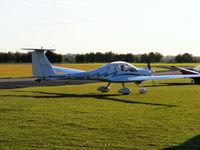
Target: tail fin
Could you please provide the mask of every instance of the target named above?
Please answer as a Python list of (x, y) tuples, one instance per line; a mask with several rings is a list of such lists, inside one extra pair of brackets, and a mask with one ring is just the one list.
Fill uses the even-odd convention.
[(44, 78), (54, 76), (57, 74), (54, 72), (52, 67), (44, 52), (47, 50), (54, 50), (52, 49), (22, 49), (25, 50), (35, 50), (32, 53), (32, 71), (33, 75), (39, 78)]

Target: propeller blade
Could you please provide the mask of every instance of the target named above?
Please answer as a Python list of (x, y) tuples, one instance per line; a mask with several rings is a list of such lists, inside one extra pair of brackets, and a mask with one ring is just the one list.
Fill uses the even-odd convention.
[(147, 65), (148, 69), (151, 70), (151, 65), (149, 61), (148, 60)]

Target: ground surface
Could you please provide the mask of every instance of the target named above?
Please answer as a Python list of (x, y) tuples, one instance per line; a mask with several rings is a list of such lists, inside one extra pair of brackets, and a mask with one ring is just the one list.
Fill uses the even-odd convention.
[(39, 83), (35, 82), (33, 78), (28, 79), (9, 79), (0, 80), (1, 89), (0, 90), (0, 149), (26, 150), (29, 149), (67, 149), (100, 150), (104, 149), (151, 150), (161, 149), (164, 150), (200, 150), (200, 85), (191, 84), (190, 79), (157, 80), (154, 84), (150, 80), (142, 84), (148, 89), (148, 93), (142, 95), (138, 93), (138, 88), (131, 83), (125, 85), (132, 89), (133, 93), (129, 95), (122, 95), (117, 93), (117, 90), (121, 88), (121, 84), (111, 84), (111, 91), (108, 93), (101, 93), (95, 90), (97, 87), (105, 85), (107, 83), (89, 83), (92, 81), (59, 81), (43, 82)]
[(35, 82), (36, 78), (14, 78), (12, 79), (0, 79), (0, 89), (14, 89), (18, 88), (33, 87), (50, 86), (54, 86), (71, 85), (77, 85), (89, 83), (96, 83), (100, 81), (84, 80), (61, 80), (49, 81)]
[(117, 90), (121, 88), (121, 84), (111, 84), (112, 90), (108, 93), (101, 93), (95, 90), (106, 83), (94, 83), (77, 85), (33, 87), (13, 89), (0, 89), (0, 133), (1, 137), (0, 142), (0, 149), (135, 149), (139, 150), (172, 149), (176, 148), (188, 150), (200, 150), (200, 98), (200, 89), (199, 85), (191, 84), (189, 79), (171, 80), (159, 81), (155, 84), (149, 81), (143, 84), (149, 91), (146, 95), (142, 95), (138, 93), (138, 88), (130, 84), (125, 85), (135, 91), (130, 95), (122, 95), (117, 93)]

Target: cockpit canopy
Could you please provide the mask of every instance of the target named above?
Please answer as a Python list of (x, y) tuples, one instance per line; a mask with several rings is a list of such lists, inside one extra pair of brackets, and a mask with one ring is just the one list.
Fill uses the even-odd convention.
[(110, 63), (108, 67), (106, 68), (108, 69), (113, 70), (117, 69), (116, 70), (126, 71), (135, 72), (137, 71), (137, 68), (134, 66), (128, 63), (124, 62), (120, 62), (122, 61), (118, 62), (114, 62)]

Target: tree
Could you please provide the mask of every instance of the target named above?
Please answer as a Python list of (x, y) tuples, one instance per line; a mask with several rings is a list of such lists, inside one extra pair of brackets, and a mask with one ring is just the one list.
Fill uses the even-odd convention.
[(51, 51), (48, 51), (47, 50), (46, 55), (50, 62), (55, 63), (59, 63), (63, 62), (63, 57), (64, 59), (63, 55), (59, 54), (57, 54)]
[(114, 61), (114, 53), (110, 52), (106, 52), (104, 58), (104, 62), (110, 62)]
[(147, 62), (161, 62), (161, 61), (163, 57), (163, 55), (157, 52), (156, 53), (152, 52), (148, 53), (150, 54), (146, 54), (146, 53), (141, 55), (140, 58), (140, 62), (146, 63)]
[(151, 51), (148, 55), (148, 62), (161, 62), (161, 60), (163, 56), (163, 55), (157, 52), (156, 53), (152, 52)]
[(182, 56), (182, 58), (184, 61), (185, 62), (193, 62), (194, 58), (193, 59), (193, 55), (186, 53), (185, 52)]
[(140, 57), (140, 62), (145, 63), (149, 61), (148, 55), (145, 53), (146, 54), (142, 54)]
[(75, 58), (76, 62), (79, 63), (84, 63), (85, 62), (85, 58), (84, 54), (77, 54)]
[(101, 52), (97, 52), (95, 55), (95, 62), (103, 62), (103, 54)]
[(175, 61), (180, 63), (181, 61), (182, 63), (182, 56), (183, 55), (179, 54), (175, 57)]
[(127, 59), (124, 61), (130, 62), (134, 62), (134, 55), (130, 53), (129, 53), (125, 55), (125, 59)]
[(187, 63), (190, 62), (194, 62), (194, 58), (193, 55), (186, 53), (185, 53), (182, 55), (180, 54), (175, 57), (175, 61), (181, 63), (185, 63), (183, 62)]
[(153, 54), (155, 54), (155, 59), (154, 57), (155, 61), (156, 62), (161, 62), (163, 57), (164, 57), (161, 53), (157, 52)]

